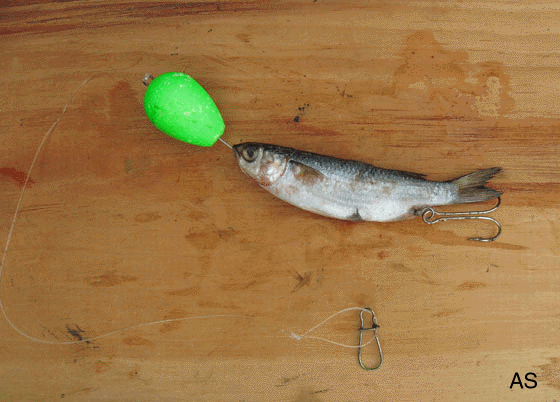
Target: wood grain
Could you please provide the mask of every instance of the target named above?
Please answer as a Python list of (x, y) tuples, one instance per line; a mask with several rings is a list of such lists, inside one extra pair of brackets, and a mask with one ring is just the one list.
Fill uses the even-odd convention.
[[(49, 138), (32, 173), (6, 261), (0, 288), (9, 318), (25, 333), (49, 341), (72, 341), (155, 320), (221, 314), (233, 315), (136, 328), (81, 345), (43, 345), (26, 340), (0, 320), (0, 401), (100, 400), (355, 401), (437, 400), (492, 401), (560, 400), (559, 191), (560, 10), (554, 3), (471, 1), (456, 2), (270, 1), (206, 2), (14, 1), (0, 10), (0, 34), (2, 38), (0, 120), (3, 152), (0, 167), (0, 238), (5, 240), (23, 180), (39, 143), (79, 85), (85, 80)], [(416, 171), (442, 181), (483, 167), (500, 166), (505, 170), (491, 185), (504, 192), (503, 205), (494, 215), (505, 229), (499, 240), (488, 245), (466, 241), (467, 236), (491, 234), (492, 228), (481, 223), (448, 223), (429, 227), (419, 220), (387, 224), (358, 224), (327, 219), (294, 208), (268, 195), (240, 172), (229, 150), (219, 144), (210, 149), (192, 147), (163, 135), (150, 125), (143, 113), (144, 73), (158, 74), (182, 70), (197, 79), (214, 98), (228, 126), (224, 138), (231, 142), (261, 141), (370, 162), (380, 167)], [(354, 351), (310, 340), (294, 341), (288, 333), (301, 333), (335, 311), (351, 306), (371, 306), (377, 314), (386, 361), (381, 371), (366, 373), (359, 368)], [(357, 342), (358, 314), (348, 313), (325, 325), (316, 335), (347, 343)], [(515, 373), (536, 373), (537, 388), (510, 386)]]

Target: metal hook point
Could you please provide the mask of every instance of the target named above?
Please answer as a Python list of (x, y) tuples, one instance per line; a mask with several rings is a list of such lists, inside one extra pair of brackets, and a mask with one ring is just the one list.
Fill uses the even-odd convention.
[[(360, 315), (361, 325), (359, 329), (359, 336), (358, 359), (359, 363), (362, 368), (367, 371), (373, 371), (378, 370), (382, 366), (383, 362), (383, 355), (382, 350), (378, 336), (378, 331), (379, 325), (377, 324), (375, 315), (372, 309), (367, 307), (360, 311)], [(375, 340), (376, 341), (379, 353), (379, 362), (377, 366), (373, 367), (367, 367), (363, 362), (362, 353), (364, 345), (363, 340), (363, 333), (366, 331), (373, 331)], [(364, 313), (367, 312), (371, 314), (371, 326), (365, 326), (364, 319)]]
[[(431, 207), (424, 208), (420, 214), (424, 222), (428, 224), (433, 224), (450, 220), (484, 220), (489, 221), (495, 224), (497, 228), (497, 232), (494, 236), (486, 238), (487, 237), (474, 237), (467, 239), (470, 240), (484, 242), (490, 242), (496, 240), (500, 235), (502, 231), (501, 224), (493, 218), (481, 215), (486, 215), (498, 209), (501, 204), (501, 198), (497, 196), (497, 204), (493, 207), (487, 210), (479, 211), (451, 212), (444, 212), (438, 211)], [(436, 218), (436, 216), (441, 216), (440, 218)]]

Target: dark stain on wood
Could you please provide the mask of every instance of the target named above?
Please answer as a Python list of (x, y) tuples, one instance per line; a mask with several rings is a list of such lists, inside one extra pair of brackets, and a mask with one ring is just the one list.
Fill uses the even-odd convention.
[(97, 287), (110, 287), (119, 285), (126, 282), (132, 282), (137, 280), (139, 278), (132, 276), (122, 275), (118, 275), (115, 271), (111, 271), (101, 275), (97, 276), (87, 280), (87, 282), (90, 286)]
[(93, 5), (85, 3), (69, 2), (62, 16), (60, 10), (49, 10), (43, 7), (28, 7), (34, 3), (43, 3), (43, 1), (35, 1), (33, 2), (21, 2), (25, 5), (15, 11), (13, 6), (7, 11), (0, 11), (0, 20), (13, 22), (13, 24), (6, 24), (0, 30), (0, 35), (33, 34), (51, 33), (77, 29), (126, 25), (157, 18), (206, 15), (218, 12), (223, 13), (252, 13), (262, 11), (267, 11), (284, 8), (283, 5), (270, 2), (189, 2), (185, 3), (173, 2), (148, 2), (144, 3), (130, 2), (117, 3), (109, 2), (98, 2)]
[(543, 365), (537, 366), (541, 371), (538, 375), (539, 384), (542, 382), (547, 385), (560, 391), (560, 358), (557, 357), (547, 358), (551, 362)]
[(455, 289), (460, 290), (472, 290), (485, 288), (487, 286), (485, 283), (473, 281), (467, 281), (462, 283)]
[(127, 345), (132, 346), (154, 346), (154, 343), (146, 339), (139, 336), (130, 336), (128, 337), (123, 339), (122, 342)]
[(136, 215), (133, 219), (137, 222), (145, 223), (154, 221), (160, 219), (161, 217), (158, 213), (152, 212), (144, 212), (146, 213), (141, 213)]
[(422, 30), (407, 36), (404, 42), (405, 47), (402, 51), (402, 64), (394, 70), (392, 87), (382, 89), (382, 94), (418, 100), (418, 105), (426, 109), (425, 112), (432, 114), (436, 113), (439, 118), (496, 118), (509, 112), (514, 106), (514, 101), (508, 94), (510, 77), (505, 73), (502, 62), (497, 61), (469, 62), (468, 52), (459, 50), (448, 50), (437, 40), (430, 30)]
[(296, 273), (292, 276), (297, 280), (297, 283), (292, 291), (292, 293), (293, 293), (305, 286), (309, 286), (311, 282), (312, 274), (312, 272), (308, 271), (301, 274), (298, 272), (294, 272)]
[[(26, 173), (20, 170), (14, 168), (8, 167), (0, 168), (0, 176), (2, 176), (11, 179), (17, 183), (21, 187), (25, 186)], [(27, 183), (28, 187), (32, 187), (35, 183), (30, 177)]]
[(77, 325), (75, 325), (75, 328), (71, 328), (68, 324), (66, 327), (67, 334), (68, 333), (79, 341), (83, 341), (84, 338), (82, 334), (86, 332)]

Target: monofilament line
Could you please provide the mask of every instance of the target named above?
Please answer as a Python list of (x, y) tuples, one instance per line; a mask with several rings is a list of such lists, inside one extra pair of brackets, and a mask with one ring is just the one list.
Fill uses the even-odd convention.
[(368, 311), (367, 309), (360, 307), (350, 307), (341, 310), (333, 314), (322, 321), (308, 330), (304, 333), (300, 335), (292, 332), (290, 335), (291, 338), (299, 341), (305, 338), (324, 342), (332, 344), (340, 347), (357, 349), (365, 347), (375, 340), (375, 338), (370, 339), (369, 341), (362, 345), (350, 345), (334, 341), (324, 338), (312, 336), (309, 336), (309, 334), (325, 324), (332, 319), (340, 315), (349, 311)]
[[(36, 151), (29, 168), (21, 191), (15, 209), (8, 232), (7, 238), (1, 260), (0, 261), (0, 285), (2, 282), (2, 276), (9, 247), (12, 239), (13, 233), (18, 216), (21, 207), (25, 192), (31, 176), (31, 174), (43, 147), (47, 140), (66, 112), (69, 105), (76, 94), (92, 77), (89, 77), (84, 80), (73, 92), (64, 106), (60, 115), (54, 122), (44, 135)], [(42, 340), (28, 335), (23, 332), (9, 319), (3, 303), (1, 294), (2, 290), (1, 285), (0, 288), (0, 309), (5, 319), (13, 329), (21, 335), (31, 340), (41, 342)]]
[(224, 140), (220, 138), (217, 139), (220, 141), (229, 148), (232, 149), (234, 148), (228, 143)]

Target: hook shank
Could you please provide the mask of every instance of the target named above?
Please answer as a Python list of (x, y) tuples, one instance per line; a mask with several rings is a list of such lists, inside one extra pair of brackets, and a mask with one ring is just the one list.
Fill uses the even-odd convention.
[[(482, 237), (474, 237), (467, 239), (470, 240), (484, 242), (490, 242), (496, 240), (500, 235), (502, 231), (501, 224), (493, 218), (487, 216), (483, 216), (495, 211), (501, 206), (501, 198), (497, 196), (497, 204), (493, 207), (487, 210), (479, 211), (451, 212), (446, 212), (438, 211), (431, 207), (424, 208), (420, 213), (424, 222), (428, 224), (434, 224), (439, 222), (443, 222), (451, 220), (484, 220), (489, 221), (495, 224), (497, 228), (497, 233), (493, 236), (488, 238)], [(436, 218), (436, 216), (441, 216), (440, 218)]]

